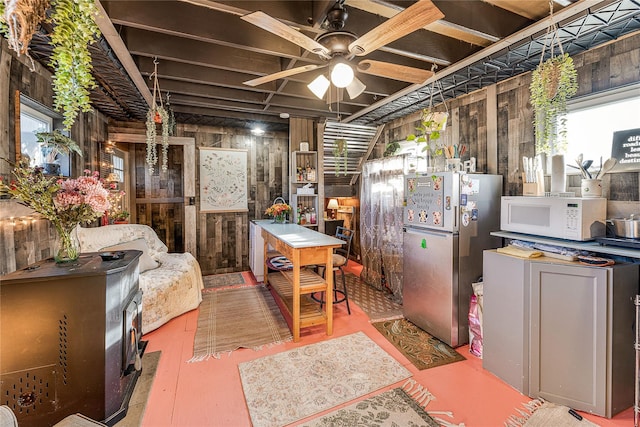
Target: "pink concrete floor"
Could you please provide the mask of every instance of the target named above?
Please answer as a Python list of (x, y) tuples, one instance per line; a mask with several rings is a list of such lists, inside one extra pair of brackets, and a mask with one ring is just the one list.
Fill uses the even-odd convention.
[[(148, 342), (147, 352), (161, 350), (162, 354), (149, 398), (142, 426), (221, 426), (239, 427), (251, 425), (250, 418), (245, 402), (237, 367), (240, 363), (313, 343), (362, 331), (412, 372), (416, 381), (429, 389), (437, 398), (428, 405), (427, 411), (452, 411), (454, 415), (450, 422), (463, 423), (468, 427), (479, 426), (502, 426), (504, 422), (521, 404), (532, 399), (521, 394), (482, 368), (482, 360), (470, 354), (466, 345), (457, 349), (467, 360), (421, 371), (417, 369), (369, 323), (367, 315), (355, 304), (351, 304), (352, 315), (348, 315), (344, 304), (337, 304), (335, 308), (333, 337), (327, 337), (323, 326), (302, 329), (300, 342), (277, 345), (258, 351), (242, 349), (221, 358), (195, 363), (186, 363), (192, 356), (193, 343), (197, 322), (197, 310), (182, 315), (144, 337)], [(612, 419), (583, 414), (587, 418), (602, 426), (633, 426), (633, 409), (629, 408)], [(351, 271), (359, 275), (360, 269), (357, 265), (352, 265)], [(399, 383), (391, 385), (387, 389), (403, 385)], [(253, 276), (249, 273), (245, 273), (246, 279)], [(307, 419), (291, 425), (299, 425)]]

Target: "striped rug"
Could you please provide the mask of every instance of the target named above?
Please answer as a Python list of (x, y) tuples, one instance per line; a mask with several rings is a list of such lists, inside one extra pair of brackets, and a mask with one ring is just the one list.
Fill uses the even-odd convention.
[(249, 348), (257, 350), (266, 345), (281, 343), (292, 340), (292, 335), (271, 293), (263, 286), (244, 287), (224, 289), (212, 292), (203, 293), (203, 300), (199, 308), (198, 323), (194, 341), (193, 357), (188, 362), (202, 361), (212, 357), (219, 358), (222, 353), (229, 352), (242, 348)]

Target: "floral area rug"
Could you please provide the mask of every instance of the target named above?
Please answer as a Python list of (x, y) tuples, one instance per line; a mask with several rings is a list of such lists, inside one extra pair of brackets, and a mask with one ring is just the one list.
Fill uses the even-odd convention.
[(415, 367), (422, 370), (455, 362), (465, 360), (465, 358), (445, 343), (432, 336), (404, 318), (403, 319), (389, 320), (371, 324), (404, 355), (408, 358)]
[[(372, 322), (402, 317), (402, 306), (392, 301), (385, 292), (378, 290), (364, 282), (358, 277), (351, 273), (347, 273), (345, 277), (350, 301), (355, 302), (367, 315)], [(340, 282), (342, 278), (338, 274), (335, 279)], [(339, 287), (343, 285), (340, 283)]]
[(386, 427), (411, 426), (416, 427), (420, 426), (439, 427), (440, 423), (430, 416), (419, 403), (402, 388), (397, 388), (384, 392), (330, 413), (302, 425), (302, 427), (324, 427), (347, 426)]
[(245, 284), (245, 280), (242, 273), (236, 272), (238, 273), (219, 274), (203, 276), (204, 286), (205, 290)]
[(252, 286), (247, 287), (224, 289), (203, 294), (203, 300), (199, 308), (198, 323), (194, 341), (194, 355), (188, 362), (196, 362), (205, 360), (211, 357), (219, 358), (222, 352), (230, 352), (242, 347), (246, 348), (259, 349), (265, 345), (280, 343), (292, 340), (292, 336), (287, 324), (270, 292), (263, 286)]
[(313, 344), (239, 364), (239, 369), (243, 390), (253, 426), (258, 427), (282, 426), (318, 413), (411, 377), (410, 372), (362, 332), (353, 334)]

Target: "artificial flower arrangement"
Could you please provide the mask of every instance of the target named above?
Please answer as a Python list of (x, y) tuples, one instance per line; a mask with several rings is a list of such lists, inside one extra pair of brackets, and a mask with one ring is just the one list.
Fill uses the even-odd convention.
[(292, 213), (292, 207), (285, 203), (275, 203), (270, 207), (265, 210), (265, 214), (274, 218), (278, 222), (284, 222), (284, 218), (286, 214)]
[(59, 237), (59, 246), (54, 254), (56, 262), (73, 261), (79, 257), (79, 244), (72, 234), (76, 226), (80, 223), (88, 223), (99, 218), (110, 208), (109, 193), (104, 187), (98, 173), (85, 170), (83, 176), (73, 179), (66, 179), (44, 175), (42, 167), (30, 167), (25, 159), (17, 164), (13, 171), (14, 180), (7, 184), (0, 179), (0, 192), (8, 194), (22, 204), (34, 210), (50, 221), (55, 227)]

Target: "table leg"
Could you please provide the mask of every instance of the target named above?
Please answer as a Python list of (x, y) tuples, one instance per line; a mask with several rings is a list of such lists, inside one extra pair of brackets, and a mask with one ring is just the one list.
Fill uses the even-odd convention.
[(293, 311), (292, 315), (293, 337), (293, 341), (296, 342), (300, 341), (300, 255), (299, 250), (293, 250), (293, 259), (291, 260), (293, 264)]
[(326, 255), (325, 282), (326, 280), (327, 289), (325, 295), (325, 302), (326, 314), (327, 318), (326, 329), (326, 334), (330, 336), (333, 332), (333, 296), (334, 282), (333, 267), (332, 263), (333, 259), (333, 248), (327, 248)]

